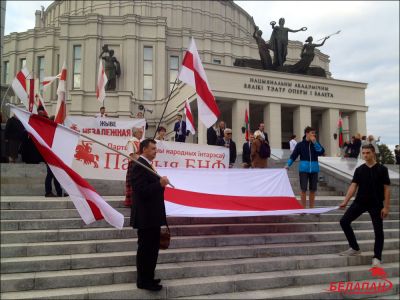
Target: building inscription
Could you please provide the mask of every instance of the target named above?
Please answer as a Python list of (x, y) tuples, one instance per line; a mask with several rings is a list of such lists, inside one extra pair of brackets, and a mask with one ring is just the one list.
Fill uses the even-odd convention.
[(252, 90), (266, 91), (274, 93), (279, 93), (284, 94), (309, 96), (330, 98), (334, 97), (333, 93), (329, 90), (329, 87), (319, 84), (309, 84), (279, 80), (274, 80), (258, 78), (250, 77), (248, 82), (244, 84), (244, 88)]

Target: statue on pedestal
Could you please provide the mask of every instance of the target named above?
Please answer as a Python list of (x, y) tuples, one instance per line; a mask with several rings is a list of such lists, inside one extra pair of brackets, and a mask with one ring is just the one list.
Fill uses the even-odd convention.
[[(121, 73), (120, 64), (116, 58), (114, 56), (114, 50), (110, 49), (108, 49), (108, 45), (106, 44), (102, 47), (102, 51), (98, 58), (100, 58), (104, 60), (104, 67), (105, 73), (108, 79), (105, 89), (107, 91), (115, 91), (116, 87), (116, 78), (120, 76)], [(110, 55), (106, 56), (101, 56), (105, 53), (107, 53)]]
[(313, 44), (313, 37), (309, 36), (306, 41), (302, 49), (300, 57), (301, 57), (301, 60), (295, 64), (291, 66), (289, 71), (292, 73), (308, 74), (307, 73), (314, 58), (315, 54), (315, 48), (324, 45), (325, 41), (330, 37), (328, 36), (324, 38), (322, 43), (318, 44)]
[(307, 27), (303, 27), (297, 30), (293, 30), (289, 28), (284, 27), (285, 22), (285, 18), (279, 18), (279, 26), (275, 26), (277, 22), (273, 21), (270, 24), (273, 30), (271, 36), (270, 41), (270, 47), (274, 52), (274, 60), (273, 65), (276, 67), (282, 67), (286, 61), (288, 41), (288, 32), (296, 32), (303, 31), (307, 30)]
[(253, 34), (258, 46), (259, 52), (260, 57), (263, 68), (264, 69), (272, 69), (272, 61), (271, 56), (269, 52), (270, 47), (269, 46), (262, 37), (262, 33), (261, 29), (260, 31), (258, 26), (255, 26), (255, 30)]

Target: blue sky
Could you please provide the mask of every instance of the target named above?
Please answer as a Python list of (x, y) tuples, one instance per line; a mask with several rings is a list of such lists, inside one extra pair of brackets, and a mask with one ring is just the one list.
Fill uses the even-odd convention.
[[(367, 114), (367, 133), (377, 136), (381, 136), (381, 142), (389, 145), (393, 149), (395, 144), (399, 144), (399, 1), (249, 1), (234, 1), (253, 17), (256, 24), (265, 32), (264, 39), (268, 40), (270, 32), (270, 21), (285, 17), (287, 27), (294, 29), (306, 26), (309, 30), (290, 35), (289, 39), (303, 41), (311, 34), (316, 40), (336, 31), (341, 30), (340, 34), (329, 39), (320, 50), (331, 57), (330, 70), (335, 79), (369, 83), (366, 92), (366, 103), (369, 107)], [(5, 27), (5, 34), (12, 32), (21, 32), (34, 27), (34, 13), (42, 4), (45, 8), (53, 1), (7, 1), (7, 7)]]

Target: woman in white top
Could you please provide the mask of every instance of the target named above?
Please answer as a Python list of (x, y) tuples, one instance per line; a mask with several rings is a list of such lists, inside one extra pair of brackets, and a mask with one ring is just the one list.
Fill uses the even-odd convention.
[(297, 144), (296, 137), (296, 135), (292, 135), (290, 140), (289, 143), (290, 148), (290, 152), (291, 154), (294, 150)]
[(131, 182), (132, 178), (132, 174), (131, 171), (133, 167), (133, 160), (139, 159), (138, 158), (140, 154), (140, 140), (142, 139), (143, 133), (143, 129), (141, 128), (135, 127), (133, 128), (132, 129), (132, 133), (133, 137), (129, 140), (126, 146), (129, 159), (128, 167), (126, 176), (126, 180), (125, 203), (124, 201), (125, 206), (130, 207), (131, 207), (132, 203), (132, 186)]

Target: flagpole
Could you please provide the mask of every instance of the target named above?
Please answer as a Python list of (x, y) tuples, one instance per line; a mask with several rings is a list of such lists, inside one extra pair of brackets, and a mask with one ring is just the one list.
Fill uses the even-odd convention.
[[(83, 137), (88, 139), (102, 146), (119, 154), (129, 159), (130, 159), (130, 157), (124, 153), (123, 153), (118, 150), (112, 148), (103, 143), (84, 134), (70, 128), (69, 128), (62, 124), (58, 124), (58, 126), (60, 126), (69, 131), (75, 133), (73, 134), (78, 134)], [(133, 160), (134, 163), (139, 165), (155, 175), (159, 178), (161, 178), (162, 177), (151, 168), (148, 167), (140, 162), (136, 160)], [(21, 111), (25, 111), (19, 108), (12, 104), (8, 104), (6, 105), (11, 106)], [(171, 187), (175, 188), (174, 184), (168, 183)], [(32, 113), (27, 112), (31, 115)]]
[[(10, 88), (12, 87), (12, 83), (10, 84), (9, 85), (3, 97), (1, 104), (0, 109), (2, 108), (6, 97), (8, 93)], [(29, 72), (27, 76), (26, 75), (25, 79), (30, 76), (33, 72), (32, 70), (31, 72)]]
[(153, 139), (156, 137), (157, 131), (160, 125), (162, 120), (168, 104), (170, 100), (171, 96), (174, 91), (174, 88), (177, 82), (179, 75), (179, 73), (175, 80), (172, 88), (169, 94), (168, 99), (165, 105), (164, 110), (161, 117), (159, 122), (157, 126), (154, 134)]
[(11, 88), (11, 84), (10, 84), (5, 93), (2, 100), (0, 108), (1, 107), (2, 108), (6, 97), (8, 93), (10, 88)]

